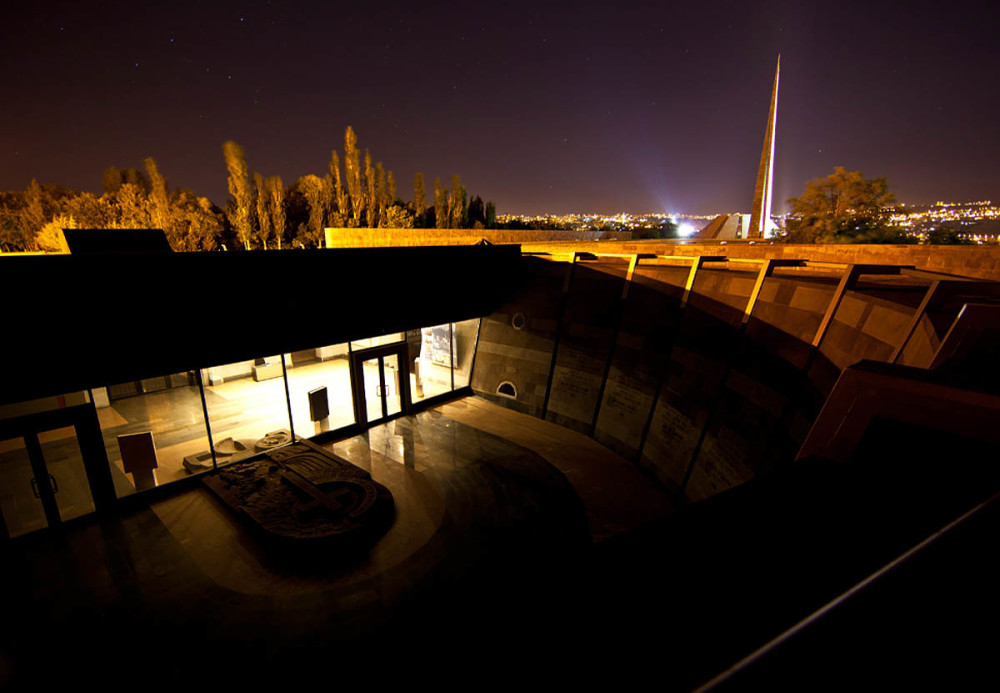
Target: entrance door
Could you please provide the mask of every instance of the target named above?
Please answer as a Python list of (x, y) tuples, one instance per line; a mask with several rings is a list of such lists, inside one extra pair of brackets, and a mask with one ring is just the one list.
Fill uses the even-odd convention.
[[(114, 497), (109, 471), (101, 470), (101, 463), (108, 469), (98, 427), (95, 438), (96, 415), (89, 404), (0, 422), (0, 539), (16, 537), (65, 522), (91, 513)], [(98, 491), (99, 502), (95, 502), (95, 487)]]
[(71, 426), (41, 431), (28, 430), (21, 436), (0, 441), (0, 510), (10, 538), (19, 536), (93, 512), (95, 507), (75, 428)]
[(408, 351), (406, 343), (385, 346), (353, 352), (351, 360), (352, 379), (357, 422), (363, 427), (369, 426), (410, 410)]

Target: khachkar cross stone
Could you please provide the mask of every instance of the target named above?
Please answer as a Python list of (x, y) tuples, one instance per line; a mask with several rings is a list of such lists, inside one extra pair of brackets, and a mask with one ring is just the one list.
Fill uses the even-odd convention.
[(374, 543), (388, 528), (394, 516), (394, 502), (388, 489), (372, 479), (368, 472), (313, 444), (301, 442), (263, 452), (255, 457), (221, 468), (217, 474), (205, 477), (205, 483), (236, 512), (249, 520), (265, 537), (283, 544), (310, 544), (324, 542), (340, 544)]

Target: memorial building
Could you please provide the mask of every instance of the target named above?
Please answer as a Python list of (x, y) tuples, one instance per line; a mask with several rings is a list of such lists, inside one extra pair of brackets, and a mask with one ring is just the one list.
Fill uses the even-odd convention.
[[(990, 250), (718, 244), (635, 243), (504, 245), (196, 254), (126, 250), (2, 258), (8, 334), (0, 430), (0, 506), (5, 563), (4, 676), (23, 686), (49, 655), (104, 674), (188, 678), (204, 666), (219, 676), (281, 678), (283, 671), (319, 671), (336, 652), (372, 664), (388, 653), (416, 668), (446, 649), (470, 667), (516, 647), (551, 670), (553, 659), (594, 657), (603, 674), (626, 660), (646, 673), (660, 669), (666, 687), (692, 688), (719, 676), (764, 676), (792, 662), (822, 664), (843, 632), (861, 642), (874, 618), (907, 646), (880, 650), (883, 662), (907, 662), (928, 631), (910, 628), (903, 600), (935, 580), (935, 594), (920, 602), (925, 625), (972, 619), (946, 599), (982, 604), (986, 569), (950, 584), (992, 537), (998, 378), (994, 359), (999, 283)], [(391, 511), (364, 545), (268, 540), (257, 503), (273, 489), (298, 527), (353, 513), (376, 486), (391, 494)], [(302, 476), (288, 459), (326, 460), (355, 480)], [(233, 478), (256, 459), (273, 478), (236, 493)], [(846, 672), (872, 654), (862, 647), (846, 658)], [(737, 673), (724, 673), (762, 647)], [(897, 609), (887, 627), (880, 608)]]

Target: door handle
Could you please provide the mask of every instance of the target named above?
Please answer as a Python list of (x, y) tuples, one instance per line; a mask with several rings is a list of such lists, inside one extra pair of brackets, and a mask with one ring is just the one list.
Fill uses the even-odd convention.
[(31, 478), (30, 482), (33, 493), (35, 498), (40, 498), (40, 492), (36, 478)]
[(49, 474), (50, 486), (53, 494), (58, 493), (59, 489), (58, 485), (55, 478), (52, 474)]

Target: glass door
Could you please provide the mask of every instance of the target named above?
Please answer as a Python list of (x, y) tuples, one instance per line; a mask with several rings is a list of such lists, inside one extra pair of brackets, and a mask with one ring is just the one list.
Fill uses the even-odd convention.
[(402, 409), (399, 380), (399, 355), (393, 354), (363, 361), (367, 421), (372, 422), (399, 413)]
[(93, 512), (95, 506), (75, 426), (65, 426), (57, 428), (22, 431), (22, 435), (0, 441), (0, 510), (7, 533), (13, 538)]
[(39, 437), (43, 461), (61, 520), (66, 521), (94, 512), (95, 505), (75, 426), (68, 426), (40, 432)]
[(357, 411), (359, 425), (370, 425), (407, 410), (409, 402), (408, 373), (405, 355), (406, 344), (354, 352), (352, 359), (352, 366), (355, 372), (355, 404)]
[(10, 537), (20, 536), (49, 526), (48, 514), (52, 511), (52, 503), (43, 504), (41, 489), (27, 447), (27, 442), (23, 436), (0, 441), (0, 509), (7, 532)]

